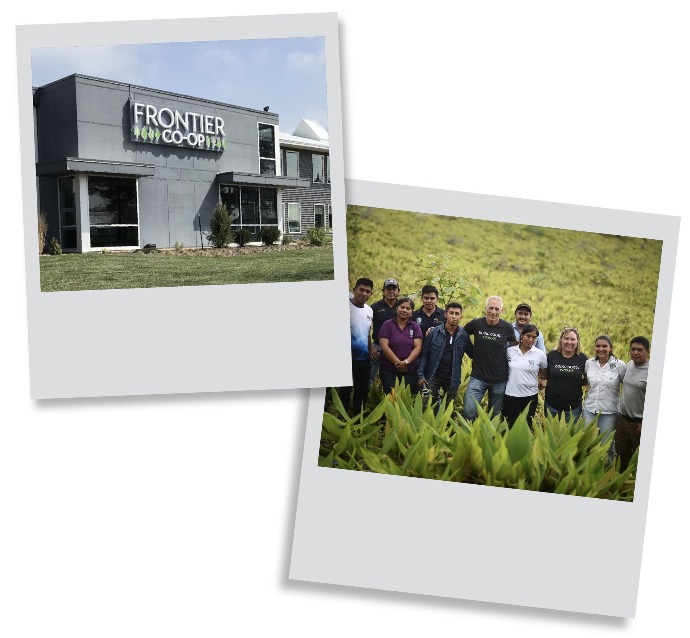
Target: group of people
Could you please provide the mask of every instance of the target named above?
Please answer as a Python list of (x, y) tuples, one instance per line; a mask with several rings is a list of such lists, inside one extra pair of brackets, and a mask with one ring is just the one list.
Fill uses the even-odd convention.
[[(614, 440), (609, 452), (611, 460), (615, 451), (621, 459), (621, 469), (627, 466), (640, 441), (651, 345), (646, 337), (638, 336), (631, 339), (628, 364), (614, 356), (612, 340), (606, 335), (596, 337), (593, 358), (588, 358), (582, 351), (578, 329), (567, 325), (561, 332), (556, 347), (547, 353), (543, 336), (532, 322), (532, 307), (522, 302), (515, 308), (515, 320), (512, 324), (500, 317), (504, 310), (501, 297), (491, 295), (486, 302), (484, 316), (472, 319), (462, 327), (463, 308), (459, 302), (449, 302), (444, 311), (437, 306), (438, 290), (430, 284), (421, 288), (422, 306), (416, 310), (413, 299), (401, 296), (397, 279), (385, 279), (382, 298), (369, 306), (375, 285), (369, 278), (359, 278), (350, 297), (350, 314), (353, 386), (339, 388), (339, 396), (346, 409), (361, 412), (368, 391), (378, 374), (385, 393), (390, 393), (397, 382), (404, 382), (416, 393), (421, 391), (426, 400), (436, 401), (436, 410), (443, 395), (447, 401), (455, 401), (460, 387), (463, 355), (467, 354), (472, 360), (472, 368), (463, 403), (463, 418), (474, 421), (478, 414), (478, 406), (488, 393), (488, 411), (504, 416), (510, 428), (521, 413), (526, 412), (530, 427), (536, 414), (539, 390), (544, 390), (544, 412), (571, 420), (583, 417), (586, 426), (596, 419), (599, 429)], [(583, 387), (588, 389), (583, 402)]]

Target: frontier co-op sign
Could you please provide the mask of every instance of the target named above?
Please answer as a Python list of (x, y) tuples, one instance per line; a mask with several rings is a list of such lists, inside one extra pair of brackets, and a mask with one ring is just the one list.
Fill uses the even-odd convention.
[(226, 149), (228, 145), (225, 135), (223, 118), (213, 115), (208, 115), (191, 111), (181, 111), (164, 106), (130, 100), (130, 132), (132, 141), (156, 144), (162, 144), (221, 152)]

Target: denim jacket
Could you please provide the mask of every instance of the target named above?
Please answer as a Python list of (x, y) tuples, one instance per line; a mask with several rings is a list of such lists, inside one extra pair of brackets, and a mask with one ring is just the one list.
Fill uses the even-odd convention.
[[(432, 328), (424, 340), (422, 353), (419, 362), (417, 373), (419, 381), (424, 378), (428, 381), (432, 380), (440, 362), (446, 343), (446, 334), (445, 323)], [(472, 345), (467, 332), (459, 325), (452, 341), (453, 353), (451, 379), (450, 388), (459, 388), (461, 380), (461, 370), (462, 358), (465, 352), (471, 353)]]

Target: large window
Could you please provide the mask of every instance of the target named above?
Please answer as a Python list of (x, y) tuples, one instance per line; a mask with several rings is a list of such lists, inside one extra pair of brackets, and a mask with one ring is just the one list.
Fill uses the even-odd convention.
[(299, 153), (295, 151), (286, 151), (285, 155), (286, 177), (297, 178), (299, 177)]
[(240, 228), (247, 228), (251, 234), (251, 241), (260, 241), (260, 231), (263, 226), (278, 226), (277, 203), (277, 191), (273, 188), (241, 187), (234, 185), (220, 185), (220, 197), (222, 202), (226, 204), (231, 218), (231, 224), (234, 231)]
[(58, 178), (59, 209), (60, 237), (60, 243), (63, 250), (77, 250), (77, 244), (76, 206), (75, 197), (75, 176)]
[(299, 233), (301, 230), (301, 218), (300, 203), (287, 203), (288, 225), (288, 233)]
[(106, 247), (139, 246), (138, 229), (136, 179), (88, 176), (89, 216), (91, 247)]
[(314, 204), (314, 219), (315, 219), (314, 223), (315, 227), (325, 227), (325, 215), (326, 217), (325, 210), (326, 208), (324, 204)]
[(276, 175), (276, 161), (275, 128), (271, 125), (258, 123), (258, 138), (260, 169), (260, 174), (265, 175)]
[(313, 175), (312, 178), (313, 183), (318, 183), (322, 184), (325, 183), (324, 160), (324, 156), (317, 154), (312, 154)]

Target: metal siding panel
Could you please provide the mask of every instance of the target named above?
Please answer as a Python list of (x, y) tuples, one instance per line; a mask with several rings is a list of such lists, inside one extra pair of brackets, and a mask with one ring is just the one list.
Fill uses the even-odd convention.
[(167, 247), (169, 243), (169, 236), (166, 188), (166, 180), (154, 178), (143, 178), (138, 180), (139, 210), (140, 245), (155, 244), (159, 247)]
[(182, 242), (186, 246), (196, 246), (200, 245), (196, 221), (197, 209), (193, 182), (185, 181), (169, 181), (167, 194), (170, 230), (170, 244), (174, 246), (175, 242)]

